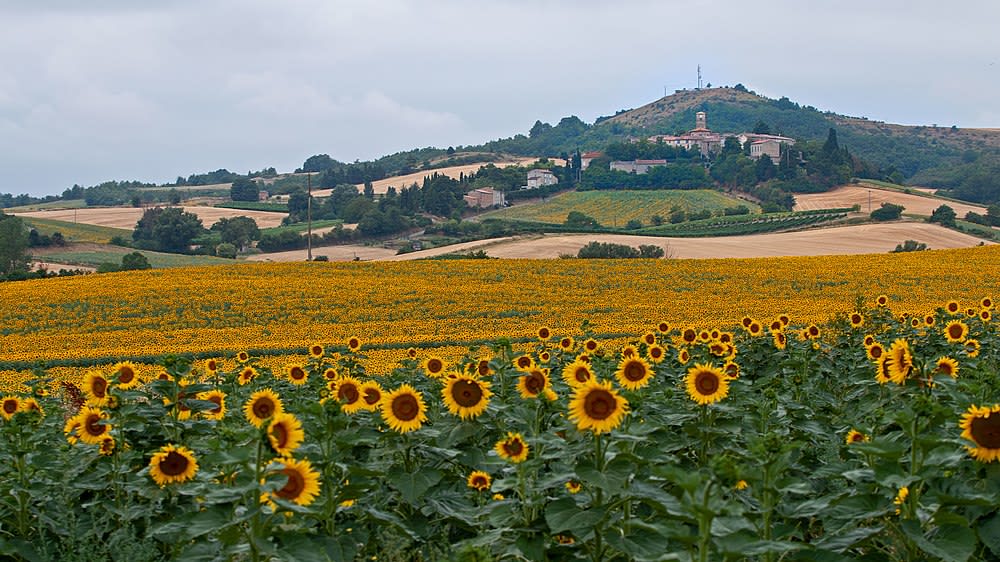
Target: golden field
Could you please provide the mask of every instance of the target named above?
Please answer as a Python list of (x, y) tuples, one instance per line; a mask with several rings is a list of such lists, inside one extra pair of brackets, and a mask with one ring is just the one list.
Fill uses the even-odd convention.
[(164, 354), (185, 352), (226, 358), (243, 349), (270, 356), (300, 355), (311, 342), (341, 347), (352, 335), (363, 339), (365, 352), (385, 369), (402, 357), (406, 346), (450, 348), (457, 357), (463, 347), (501, 338), (530, 339), (540, 325), (548, 325), (556, 335), (582, 336), (582, 323), (597, 338), (644, 332), (662, 320), (674, 326), (731, 327), (745, 314), (765, 321), (785, 312), (797, 323), (823, 322), (853, 310), (859, 297), (869, 303), (877, 294), (887, 294), (894, 312), (928, 313), (954, 297), (967, 307), (994, 293), (1000, 266), (1000, 246), (965, 249), (898, 254), (714, 260), (477, 260), (388, 263), (323, 263), (247, 264), (121, 273), (7, 283), (0, 294), (0, 369), (0, 378), (7, 384), (28, 378), (30, 365), (82, 367), (128, 359), (151, 362)]

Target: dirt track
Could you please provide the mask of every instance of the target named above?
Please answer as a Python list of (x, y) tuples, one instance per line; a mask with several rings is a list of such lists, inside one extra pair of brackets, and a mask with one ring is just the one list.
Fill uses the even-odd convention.
[[(87, 208), (25, 212), (13, 213), (20, 216), (63, 221), (132, 230), (142, 215), (145, 209), (130, 207), (111, 207), (107, 208)], [(238, 216), (247, 216), (253, 218), (261, 229), (279, 226), (287, 213), (230, 209), (196, 206), (184, 206), (182, 210), (198, 215), (206, 228), (210, 226), (222, 218), (230, 218)]]

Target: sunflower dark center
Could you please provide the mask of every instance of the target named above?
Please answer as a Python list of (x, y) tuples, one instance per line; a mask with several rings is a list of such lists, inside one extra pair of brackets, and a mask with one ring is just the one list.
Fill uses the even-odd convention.
[(475, 476), (473, 479), (473, 487), (479, 489), (485, 489), (489, 485), (486, 478), (482, 476)]
[(536, 395), (542, 392), (545, 387), (545, 379), (544, 374), (539, 371), (532, 371), (531, 373), (525, 376), (525, 388), (531, 393)]
[(305, 376), (305, 371), (301, 368), (295, 367), (291, 369), (290, 375), (293, 380), (302, 380)]
[(313, 346), (312, 349), (312, 354), (317, 356), (322, 354), (322, 348), (318, 346)]
[(948, 332), (952, 339), (959, 339), (962, 335), (963, 331), (961, 325), (952, 325), (948, 327)]
[(695, 377), (695, 387), (698, 392), (703, 395), (711, 395), (717, 392), (720, 386), (720, 382), (719, 378), (715, 373), (708, 371), (699, 371)]
[(268, 397), (257, 398), (252, 407), (252, 410), (255, 416), (261, 419), (265, 419), (270, 417), (274, 414), (276, 407), (274, 402)]
[(477, 366), (477, 371), (480, 376), (485, 376), (489, 374), (489, 362), (485, 360), (480, 360)]
[(617, 409), (617, 401), (613, 395), (608, 391), (603, 389), (597, 389), (589, 392), (585, 398), (583, 408), (585, 413), (589, 418), (599, 420), (604, 420), (610, 417)]
[(419, 414), (419, 405), (416, 397), (409, 394), (403, 394), (393, 399), (391, 406), (392, 414), (398, 419), (402, 421), (411, 421), (417, 418)]
[(851, 437), (852, 442), (860, 442), (864, 441), (864, 435), (860, 433), (854, 433), (856, 434), (852, 434), (852, 439)]
[(344, 383), (339, 385), (338, 386), (337, 395), (339, 399), (345, 401), (349, 404), (353, 404), (361, 397), (357, 386), (351, 383)]
[(277, 444), (277, 448), (284, 448), (287, 444), (289, 435), (287, 427), (282, 423), (272, 425), (271, 429), (271, 433), (274, 437)]
[(214, 403), (216, 407), (210, 409), (209, 412), (213, 414), (217, 414), (221, 413), (222, 409), (222, 396), (214, 395), (207, 398), (207, 401)]
[(3, 411), (8, 414), (13, 414), (17, 412), (19, 405), (16, 400), (5, 400), (3, 403)]
[(349, 342), (349, 347), (353, 349), (357, 348), (361, 345), (360, 344), (359, 340), (352, 338)]
[(373, 388), (369, 388), (364, 391), (363, 399), (367, 405), (373, 405), (377, 403), (381, 400), (381, 396), (378, 390)]
[(159, 470), (164, 474), (168, 476), (177, 476), (186, 472), (190, 461), (183, 455), (175, 451), (170, 451), (163, 460), (159, 463)]
[(859, 324), (862, 320), (861, 316), (857, 314), (853, 314), (851, 318), (852, 323), (857, 324)]
[(107, 426), (99, 423), (102, 419), (100, 415), (92, 414), (86, 418), (85, 428), (88, 434), (95, 436), (101, 435), (106, 432)]
[(873, 358), (876, 359), (880, 358), (883, 352), (882, 348), (878, 346), (873, 346), (870, 350), (870, 352)]
[(525, 356), (523, 356), (518, 358), (518, 367), (523, 368), (529, 367), (531, 364), (531, 359)]
[(637, 361), (632, 361), (625, 366), (624, 375), (627, 380), (634, 382), (642, 380), (647, 374), (644, 366)]
[(135, 373), (133, 369), (129, 367), (125, 366), (120, 368), (118, 374), (118, 380), (119, 384), (126, 384), (132, 381), (135, 377)]
[(509, 455), (513, 457), (519, 456), (523, 452), (524, 448), (523, 444), (520, 439), (512, 439), (505, 442), (503, 446), (504, 451)]
[(650, 356), (655, 359), (661, 357), (663, 353), (661, 348), (657, 347), (652, 347), (649, 351)]
[(108, 384), (107, 381), (99, 377), (94, 379), (91, 386), (93, 394), (97, 398), (101, 398), (105, 397)]
[(217, 364), (215, 360), (210, 360), (212, 361), (209, 361), (207, 366), (209, 370), (213, 371), (217, 370)]
[(987, 417), (977, 417), (972, 420), (970, 426), (970, 432), (977, 445), (984, 448), (993, 449), (1000, 449), (1000, 414), (995, 413)]
[(574, 376), (575, 380), (582, 383), (590, 380), (591, 374), (589, 370), (583, 367), (578, 367), (574, 372)]
[(477, 405), (482, 401), (483, 393), (481, 387), (473, 381), (462, 380), (455, 382), (452, 388), (452, 397), (459, 406), (469, 408)]
[(541, 328), (538, 333), (539, 337), (543, 339), (547, 339), (550, 335), (549, 329), (545, 328)]
[(282, 488), (275, 493), (284, 500), (293, 500), (299, 496), (305, 489), (306, 482), (304, 476), (297, 471), (291, 468), (286, 468), (280, 472), (287, 476), (288, 480)]
[(432, 373), (437, 373), (442, 369), (443, 365), (441, 361), (437, 359), (430, 359), (427, 365), (428, 371)]

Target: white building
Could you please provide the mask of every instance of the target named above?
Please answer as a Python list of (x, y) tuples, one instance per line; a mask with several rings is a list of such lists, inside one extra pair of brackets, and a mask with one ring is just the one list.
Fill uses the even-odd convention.
[(668, 165), (666, 159), (654, 159), (651, 160), (617, 161), (610, 162), (610, 169), (629, 173), (646, 174), (651, 167)]
[(750, 147), (750, 158), (756, 160), (765, 154), (769, 156), (772, 161), (777, 164), (781, 156), (780, 147), (782, 143), (773, 139), (760, 140), (752, 141)]
[(527, 172), (527, 189), (533, 189), (550, 185), (554, 185), (558, 183), (558, 179), (551, 171), (543, 169), (533, 169)]
[(491, 187), (486, 187), (473, 190), (464, 195), (463, 198), (469, 208), (482, 208), (499, 207), (505, 205), (505, 197), (503, 192), (495, 190)]

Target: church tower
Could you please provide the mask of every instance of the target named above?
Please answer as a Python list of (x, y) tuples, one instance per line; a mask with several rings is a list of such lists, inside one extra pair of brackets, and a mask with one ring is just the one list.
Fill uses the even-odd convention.
[(695, 129), (702, 129), (707, 130), (707, 123), (706, 112), (700, 111), (696, 113), (696, 125)]

